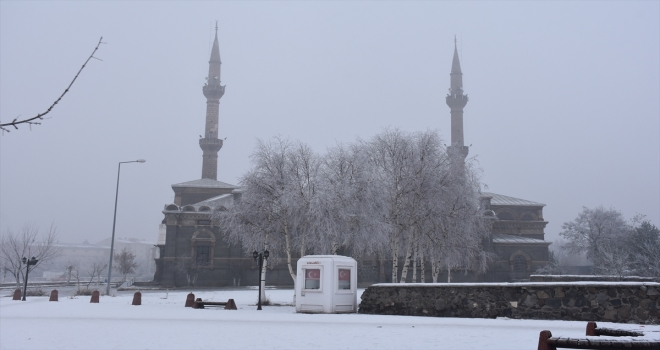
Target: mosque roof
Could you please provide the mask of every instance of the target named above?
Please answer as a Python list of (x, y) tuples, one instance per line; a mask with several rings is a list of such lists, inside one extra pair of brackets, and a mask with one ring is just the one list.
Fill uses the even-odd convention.
[(176, 184), (172, 184), (172, 188), (188, 188), (192, 187), (197, 188), (226, 188), (235, 189), (240, 187), (233, 185), (224, 182), (211, 179), (199, 179), (195, 180)]
[(491, 205), (510, 206), (545, 206), (545, 204), (517, 198), (488, 192), (482, 192), (482, 195), (492, 197), (491, 201)]
[(548, 245), (552, 243), (544, 240), (514, 235), (495, 233), (497, 234), (493, 234), (493, 243), (526, 244), (539, 244)]

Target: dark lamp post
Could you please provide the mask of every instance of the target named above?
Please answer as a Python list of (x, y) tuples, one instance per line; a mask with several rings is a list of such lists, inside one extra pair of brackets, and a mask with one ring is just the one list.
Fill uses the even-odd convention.
[(25, 256), (22, 259), (23, 264), (27, 265), (26, 266), (26, 271), (24, 285), (24, 289), (22, 299), (22, 301), (26, 301), (27, 288), (28, 280), (28, 276), (30, 268), (31, 265), (35, 265), (37, 264), (39, 260), (34, 257), (28, 260)]
[(269, 257), (269, 252), (270, 251), (266, 250), (262, 253), (260, 253), (256, 251), (253, 252), (253, 257), (258, 263), (259, 269), (258, 271), (259, 275), (258, 281), (259, 279), (259, 291), (258, 306), (257, 310), (262, 310), (261, 306), (262, 284), (265, 280), (266, 279), (262, 279), (263, 275), (262, 273), (263, 267), (263, 261)]
[(110, 295), (111, 274), (112, 268), (113, 257), (114, 245), (115, 229), (116, 223), (117, 205), (118, 195), (119, 183), (121, 164), (126, 163), (144, 163), (147, 161), (143, 159), (137, 159), (139, 160), (123, 162), (119, 162), (118, 169), (117, 183), (116, 190), (115, 206), (114, 211), (113, 225), (111, 241), (111, 246), (109, 262), (108, 269), (108, 277), (107, 284), (106, 295)]

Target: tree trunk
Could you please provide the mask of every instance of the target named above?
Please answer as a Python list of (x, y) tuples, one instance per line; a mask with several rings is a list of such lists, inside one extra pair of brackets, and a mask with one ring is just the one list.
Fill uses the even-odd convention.
[(451, 269), (448, 263), (447, 266), (447, 275), (448, 273), (447, 279), (447, 283), (451, 283)]
[(392, 274), (391, 283), (397, 283), (398, 269), (398, 244), (399, 240), (398, 237), (395, 237), (391, 250), (392, 250)]
[(433, 283), (437, 283), (439, 268), (438, 270), (438, 265), (437, 261), (433, 260), (432, 263), (432, 275)]
[(332, 255), (337, 255), (339, 247), (338, 243), (337, 243), (336, 239), (333, 239), (332, 243), (331, 254)]
[(420, 271), (421, 283), (425, 283), (425, 263), (423, 253), (422, 251), (420, 254)]
[(408, 271), (412, 257), (413, 237), (410, 237), (406, 252), (403, 269), (402, 270), (400, 283), (405, 283), (407, 278)]
[(414, 251), (413, 260), (413, 274), (412, 281), (413, 283), (417, 283), (417, 266), (418, 252), (418, 248), (416, 244)]
[[(265, 287), (266, 276), (267, 268), (267, 259), (264, 259), (263, 264), (263, 268), (260, 275), (260, 279), (259, 283), (261, 284), (261, 298), (262, 302), (266, 300)], [(239, 278), (239, 285), (240, 283), (240, 276)], [(294, 277), (294, 281), (295, 283), (295, 279)]]
[(293, 270), (292, 265), (291, 251), (290, 238), (288, 231), (287, 225), (284, 225), (285, 241), (286, 246), (285, 248), (287, 256), (287, 264), (289, 272), (293, 280), (295, 286), (296, 278), (296, 274)]

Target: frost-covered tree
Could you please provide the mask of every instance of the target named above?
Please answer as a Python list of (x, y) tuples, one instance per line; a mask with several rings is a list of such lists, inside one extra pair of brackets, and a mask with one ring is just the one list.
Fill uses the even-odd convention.
[(627, 246), (630, 253), (631, 266), (637, 275), (644, 276), (660, 276), (660, 230), (648, 221), (643, 221), (636, 226), (629, 236)]
[(473, 163), (469, 160), (464, 160), (462, 155), (456, 150), (450, 148), (448, 152), (449, 160), (445, 185), (437, 188), (442, 191), (433, 197), (435, 214), (431, 218), (427, 247), (429, 258), (432, 264), (432, 279), (436, 283), (440, 270), (447, 270), (448, 282), (451, 282), (451, 271), (461, 269), (465, 271), (484, 272), (493, 256), (484, 250), (484, 243), (488, 238), (491, 222), (488, 217), (484, 216), (484, 210), (481, 206), (481, 197), (479, 177)]
[(381, 203), (381, 213), (376, 213), (381, 217), (385, 224), (387, 238), (392, 261), (392, 282), (396, 282), (398, 278), (398, 266), (401, 247), (411, 222), (408, 216), (407, 206), (410, 202), (410, 196), (415, 184), (411, 175), (413, 159), (413, 143), (409, 135), (398, 129), (384, 131), (376, 135), (369, 141), (364, 143), (367, 154), (367, 166), (371, 168), (371, 178), (370, 185), (375, 186), (380, 190), (381, 195), (373, 199)]
[[(222, 227), (229, 241), (242, 244), (247, 253), (257, 250), (267, 249), (272, 253), (269, 258), (270, 263), (276, 263), (284, 256), (291, 276), (295, 284), (296, 274), (293, 269), (292, 256), (297, 248), (304, 252), (306, 229), (310, 227), (307, 215), (309, 206), (315, 193), (316, 171), (316, 157), (306, 145), (292, 142), (280, 137), (276, 137), (267, 142), (259, 140), (255, 151), (251, 157), (252, 167), (240, 180), (242, 190), (240, 200), (231, 207), (214, 213), (214, 220)], [(264, 264), (263, 274), (267, 268)]]
[(584, 207), (575, 219), (562, 225), (563, 231), (559, 234), (568, 240), (568, 244), (564, 247), (570, 252), (577, 253), (586, 253), (587, 259), (594, 263), (596, 270), (601, 269), (604, 263), (603, 259), (613, 258), (616, 254), (609, 247), (625, 242), (627, 234), (630, 232), (631, 228), (621, 212), (614, 209), (608, 209), (601, 206), (593, 209)]
[(385, 226), (379, 216), (380, 210), (379, 190), (377, 186), (370, 184), (371, 179), (366, 160), (366, 154), (360, 144), (339, 144), (329, 150), (322, 159), (319, 175), (318, 193), (311, 207), (310, 216), (312, 220), (313, 248), (316, 254), (336, 254), (340, 248), (349, 249), (354, 256), (382, 251), (384, 247), (384, 238)]
[(277, 137), (267, 142), (259, 141), (252, 158), (252, 168), (241, 179), (241, 197), (233, 206), (214, 213), (214, 219), (224, 232), (230, 242), (241, 243), (248, 253), (254, 250), (268, 249), (271, 253), (271, 263), (277, 263), (278, 259), (285, 258), (294, 284), (296, 278), (292, 261), (292, 254), (336, 254), (341, 249), (355, 257), (365, 254), (374, 254), (380, 257), (390, 256), (393, 264), (392, 281), (399, 282), (399, 261), (403, 262), (400, 281), (405, 281), (412, 266), (414, 281), (419, 261), (424, 276), (425, 262), (430, 260), (435, 270), (460, 268), (465, 270), (484, 271), (486, 257), (482, 243), (488, 232), (479, 204), (480, 193), (477, 172), (458, 154), (448, 153), (436, 131), (408, 133), (395, 128), (381, 132), (368, 140), (360, 140), (353, 144), (338, 144), (322, 156), (315, 154), (307, 145)]

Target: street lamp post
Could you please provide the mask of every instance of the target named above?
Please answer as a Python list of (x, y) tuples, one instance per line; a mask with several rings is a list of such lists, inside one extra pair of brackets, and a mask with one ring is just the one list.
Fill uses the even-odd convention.
[(112, 268), (113, 255), (114, 245), (115, 229), (116, 223), (117, 205), (118, 195), (119, 183), (121, 164), (126, 163), (132, 163), (136, 162), (139, 163), (143, 163), (147, 161), (143, 159), (137, 159), (139, 160), (123, 162), (119, 162), (118, 169), (117, 183), (116, 190), (116, 195), (115, 202), (113, 224), (111, 242), (110, 259), (109, 257), (108, 273), (107, 284), (106, 295), (110, 295), (111, 274)]
[(31, 265), (35, 265), (37, 264), (39, 260), (34, 257), (28, 260), (25, 256), (22, 259), (23, 264), (27, 265), (26, 266), (26, 271), (24, 285), (24, 289), (22, 299), (22, 301), (26, 301), (27, 288), (28, 280), (28, 276), (30, 268)]
[(264, 278), (265, 276), (262, 271), (263, 269), (263, 263), (265, 258), (266, 260), (269, 256), (269, 252), (270, 251), (266, 250), (262, 253), (260, 253), (256, 251), (253, 252), (253, 258), (258, 262), (259, 268), (259, 291), (258, 306), (257, 310), (262, 310), (261, 305), (262, 299), (261, 301), (262, 289), (262, 284), (264, 284), (265, 280)]

